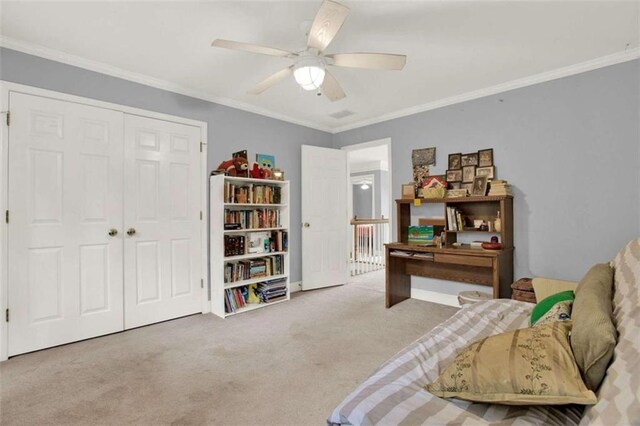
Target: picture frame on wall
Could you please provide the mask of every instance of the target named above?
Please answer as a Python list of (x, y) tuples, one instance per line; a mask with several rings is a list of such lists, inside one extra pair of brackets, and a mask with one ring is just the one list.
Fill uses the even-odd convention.
[(486, 195), (488, 180), (487, 176), (476, 176), (473, 180), (472, 188), (471, 193), (474, 196), (484, 196)]
[(489, 180), (490, 179), (494, 179), (495, 177), (495, 166), (488, 166), (486, 167), (477, 167), (476, 170), (476, 176), (487, 176)]
[(451, 170), (460, 170), (462, 166), (461, 162), (461, 158), (462, 154), (460, 153), (456, 153), (454, 154), (449, 154), (448, 159), (448, 169)]
[(466, 189), (469, 194), (471, 194), (473, 188), (473, 184), (472, 182), (470, 183), (461, 183), (461, 189)]
[(478, 164), (478, 154), (477, 152), (475, 153), (470, 153), (461, 155), (461, 163), (462, 167), (467, 166), (477, 166)]
[(468, 165), (470, 166), (463, 166), (462, 171), (462, 182), (467, 183), (472, 183), (476, 175), (476, 166), (472, 165)]
[(462, 182), (463, 172), (460, 168), (460, 170), (447, 170), (446, 175), (446, 181), (450, 183), (453, 182)]
[(412, 166), (420, 166), (424, 165), (429, 166), (436, 165), (436, 147), (431, 147), (429, 148), (416, 149), (412, 151)]
[(478, 167), (487, 167), (492, 166), (494, 165), (493, 158), (493, 148), (488, 149), (480, 150), (478, 152)]

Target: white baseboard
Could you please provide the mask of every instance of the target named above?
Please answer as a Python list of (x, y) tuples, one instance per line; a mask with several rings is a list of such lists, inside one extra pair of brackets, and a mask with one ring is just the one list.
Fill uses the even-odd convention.
[(293, 293), (301, 291), (301, 281), (296, 281), (298, 282), (291, 282), (290, 285), (290, 293)]
[(411, 298), (455, 307), (460, 307), (458, 300), (457, 295), (453, 295), (437, 292), (415, 288), (411, 288)]

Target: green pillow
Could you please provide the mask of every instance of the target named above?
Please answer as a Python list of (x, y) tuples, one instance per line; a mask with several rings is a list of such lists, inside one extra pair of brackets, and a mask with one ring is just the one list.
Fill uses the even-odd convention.
[[(570, 305), (575, 298), (574, 291), (570, 290), (565, 291), (554, 294), (544, 299), (535, 306), (532, 312), (530, 322), (532, 326), (539, 322), (543, 317), (547, 316), (548, 313), (557, 311), (560, 314), (565, 313), (568, 307), (570, 311)], [(557, 320), (565, 320), (570, 318), (557, 317)]]

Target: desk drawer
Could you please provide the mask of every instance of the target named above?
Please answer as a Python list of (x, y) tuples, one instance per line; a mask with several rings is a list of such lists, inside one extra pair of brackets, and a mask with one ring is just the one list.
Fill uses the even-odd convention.
[(492, 258), (488, 257), (484, 257), (468, 255), (461, 255), (449, 254), (435, 253), (434, 258), (434, 262), (455, 264), (471, 266), (492, 267)]

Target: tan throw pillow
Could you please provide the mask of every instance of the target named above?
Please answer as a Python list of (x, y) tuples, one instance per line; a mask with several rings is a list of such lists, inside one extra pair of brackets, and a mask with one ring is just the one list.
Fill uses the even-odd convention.
[(575, 291), (578, 284), (576, 282), (551, 279), (547, 278), (537, 277), (532, 279), (532, 285), (537, 301), (539, 302), (554, 294), (569, 290)]
[(571, 345), (577, 363), (587, 386), (592, 390), (597, 390), (604, 377), (605, 373), (613, 354), (617, 339), (617, 334), (612, 317), (613, 269), (607, 264), (599, 264), (592, 267), (580, 282), (575, 292), (575, 298), (572, 313), (572, 318), (574, 325), (571, 335)]
[(454, 397), (470, 401), (520, 405), (595, 404), (597, 400), (595, 394), (586, 388), (572, 354), (568, 338), (571, 327), (571, 321), (561, 321), (529, 328), (521, 329), (482, 339), (468, 346), (459, 353), (453, 361), (432, 384), (426, 385), (426, 390), (439, 397)]

